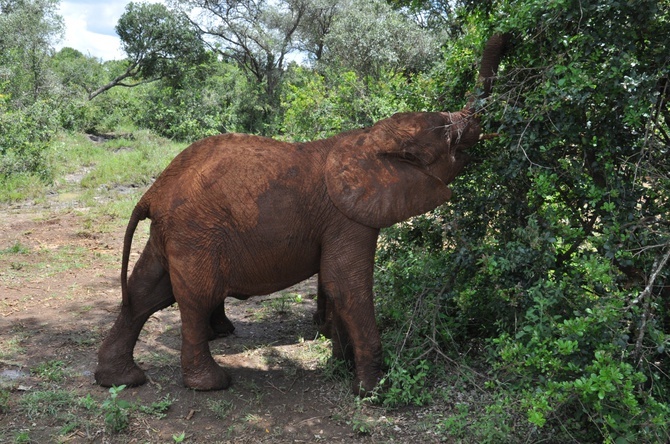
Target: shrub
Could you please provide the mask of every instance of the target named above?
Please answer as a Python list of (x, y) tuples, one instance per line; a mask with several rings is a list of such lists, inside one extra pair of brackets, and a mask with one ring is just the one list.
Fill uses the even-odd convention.
[(56, 132), (56, 125), (52, 116), (53, 110), (48, 103), (38, 102), (24, 109), (12, 110), (8, 105), (6, 100), (0, 94), (0, 177), (4, 178), (19, 174), (34, 174), (45, 180), (51, 179), (48, 150), (49, 145)]

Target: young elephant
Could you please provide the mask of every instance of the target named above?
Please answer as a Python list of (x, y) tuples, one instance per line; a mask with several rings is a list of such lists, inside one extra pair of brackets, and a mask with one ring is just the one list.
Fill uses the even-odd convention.
[[(329, 321), (335, 355), (352, 355), (355, 365), (354, 392), (360, 393), (372, 391), (382, 376), (382, 348), (375, 320), (372, 289), (374, 256), (379, 229), (433, 209), (448, 200), (452, 193), (447, 186), (466, 164), (465, 150), (477, 143), (482, 132), (474, 103), (490, 94), (492, 80), (509, 39), (504, 35), (495, 35), (487, 42), (480, 69), (481, 95), (471, 98), (465, 108), (457, 112), (401, 113), (365, 128), (315, 142), (292, 144), (250, 135), (224, 134), (195, 142), (176, 157), (139, 201), (131, 216), (124, 239), (122, 267), (122, 310), (99, 351), (95, 380), (103, 386), (144, 384), (146, 377), (133, 360), (133, 347), (146, 320), (155, 312), (178, 301), (182, 324), (181, 361), (184, 385), (197, 390), (226, 389), (230, 383), (229, 375), (212, 359), (208, 342), (215, 334), (233, 330), (223, 311), (224, 298), (269, 294), (292, 285), (318, 273), (320, 297), (316, 319)], [(132, 236), (140, 220), (151, 218), (150, 237), (128, 280), (127, 275)]]

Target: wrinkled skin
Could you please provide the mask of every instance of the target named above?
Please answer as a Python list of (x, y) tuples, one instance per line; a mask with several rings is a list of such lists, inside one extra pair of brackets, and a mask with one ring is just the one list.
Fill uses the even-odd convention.
[[(463, 168), (467, 159), (465, 151), (479, 141), (481, 129), (475, 106), (475, 96), (461, 112), (399, 113), (370, 127), (319, 141), (293, 144), (250, 135), (226, 134), (197, 141), (178, 155), (143, 196), (134, 210), (125, 235), (122, 271), (123, 304), (117, 320), (99, 350), (95, 380), (103, 386), (143, 384), (147, 377), (133, 360), (133, 347), (146, 320), (156, 311), (178, 302), (182, 324), (181, 365), (184, 385), (199, 390), (226, 389), (231, 378), (211, 357), (208, 340), (231, 332), (235, 328), (225, 316), (224, 301), (227, 297), (245, 298), (279, 291), (318, 273), (318, 306), (315, 318), (324, 333), (332, 338), (333, 355), (351, 360), (355, 368), (354, 392), (361, 394), (373, 390), (382, 377), (382, 348), (375, 320), (372, 289), (374, 256), (379, 229), (435, 208), (450, 199), (451, 191), (447, 186)], [(481, 98), (490, 94), (491, 81), (506, 46), (506, 36), (493, 36), (485, 49), (480, 72)], [(131, 241), (139, 220), (151, 218), (150, 237), (130, 277), (126, 280)]]

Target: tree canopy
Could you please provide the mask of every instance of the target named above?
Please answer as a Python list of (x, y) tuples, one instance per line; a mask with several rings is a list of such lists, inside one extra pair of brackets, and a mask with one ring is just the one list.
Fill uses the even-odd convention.
[[(133, 87), (141, 83), (165, 79), (173, 81), (185, 75), (184, 71), (196, 67), (206, 59), (207, 55), (201, 40), (189, 22), (183, 15), (175, 13), (160, 3), (148, 4), (131, 2), (126, 6), (126, 10), (119, 20), (116, 30), (121, 40), (123, 51), (128, 55), (126, 70), (106, 84), (89, 93), (89, 100), (115, 86)], [(134, 83), (125, 83), (125, 79), (135, 79)]]

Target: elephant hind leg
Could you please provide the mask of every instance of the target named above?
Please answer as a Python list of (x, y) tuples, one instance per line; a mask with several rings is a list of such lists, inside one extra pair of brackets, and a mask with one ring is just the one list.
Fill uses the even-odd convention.
[(121, 385), (134, 386), (140, 385), (147, 381), (144, 371), (138, 367), (133, 358), (133, 350), (138, 337), (146, 321), (153, 313), (170, 305), (175, 302), (172, 290), (169, 273), (162, 267), (155, 251), (151, 246), (151, 238), (135, 267), (128, 283), (129, 304), (122, 307), (115, 323), (98, 351), (98, 363), (95, 373), (95, 381), (102, 386), (117, 386)]
[[(216, 269), (207, 269), (205, 262), (200, 257), (181, 254), (181, 259), (176, 265), (171, 264), (170, 269), (174, 295), (178, 304), (181, 318), (182, 330), (181, 362), (183, 382), (185, 386), (195, 390), (204, 391), (226, 389), (230, 384), (230, 378), (226, 371), (214, 361), (209, 346), (209, 342), (213, 333), (211, 322), (222, 314), (226, 320), (223, 305), (226, 295), (225, 287), (215, 280), (220, 278)], [(176, 257), (178, 254), (171, 254), (170, 257)]]
[(229, 387), (231, 380), (227, 372), (215, 362), (211, 354), (208, 342), (211, 338), (212, 330), (210, 323), (213, 310), (208, 310), (204, 307), (200, 307), (187, 303), (179, 305), (182, 322), (182, 337), (181, 360), (183, 382), (186, 387), (204, 391), (225, 389)]
[(313, 322), (317, 327), (318, 333), (329, 339), (332, 339), (333, 319), (332, 301), (328, 301), (328, 296), (322, 285), (320, 274), (319, 279), (317, 295), (317, 309), (313, 316)]
[(224, 303), (222, 302), (213, 312), (210, 318), (210, 322), (211, 332), (209, 335), (210, 340), (219, 337), (224, 337), (234, 333), (235, 327), (230, 320), (226, 316)]

